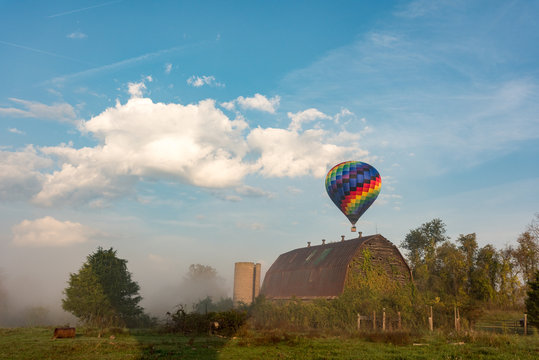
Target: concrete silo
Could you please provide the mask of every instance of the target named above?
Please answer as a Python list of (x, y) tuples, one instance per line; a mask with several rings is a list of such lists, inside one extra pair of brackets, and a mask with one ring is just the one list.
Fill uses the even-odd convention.
[(258, 295), (260, 290), (260, 280), (261, 264), (249, 262), (237, 262), (235, 265), (234, 278), (233, 301), (235, 306), (239, 305), (240, 303), (251, 304)]

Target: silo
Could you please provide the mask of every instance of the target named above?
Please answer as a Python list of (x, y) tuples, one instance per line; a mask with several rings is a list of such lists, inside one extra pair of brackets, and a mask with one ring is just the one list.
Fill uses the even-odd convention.
[(260, 291), (261, 265), (260, 263), (256, 263), (256, 264), (254, 267), (254, 282), (253, 289), (254, 287), (253, 296), (253, 302), (259, 294)]
[(237, 262), (235, 265), (234, 278), (233, 301), (234, 305), (236, 306), (241, 303), (247, 304), (251, 304), (256, 296), (258, 296), (260, 288), (260, 272), (261, 268), (260, 264), (256, 264), (251, 262)]

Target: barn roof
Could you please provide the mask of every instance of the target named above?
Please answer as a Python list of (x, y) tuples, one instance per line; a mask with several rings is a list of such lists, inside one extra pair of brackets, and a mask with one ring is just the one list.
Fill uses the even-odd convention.
[(280, 255), (266, 273), (261, 292), (265, 297), (273, 299), (289, 299), (293, 296), (301, 299), (324, 298), (333, 298), (342, 294), (346, 279), (348, 265), (355, 255), (368, 240), (379, 237), (387, 241), (383, 236), (377, 234), (353, 239), (296, 249)]

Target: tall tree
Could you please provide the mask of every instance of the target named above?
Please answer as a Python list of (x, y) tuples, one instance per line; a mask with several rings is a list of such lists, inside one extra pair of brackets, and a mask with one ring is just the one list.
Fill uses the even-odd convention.
[(501, 265), (498, 252), (496, 250), (492, 245), (488, 244), (478, 250), (475, 265), (471, 275), (470, 284), (471, 282), (470, 296), (478, 300), (492, 302), (495, 300), (497, 287), (498, 287)]
[(437, 253), (438, 253), (437, 270), (438, 275), (442, 281), (442, 288), (439, 290), (441, 295), (448, 295), (454, 302), (461, 303), (466, 295), (467, 272), (466, 257), (454, 244), (448, 241), (446, 241), (439, 246)]
[(445, 224), (440, 219), (436, 218), (409, 232), (400, 246), (407, 250), (406, 254), (416, 283), (420, 290), (425, 290), (433, 287), (438, 280), (436, 272), (437, 246), (450, 238), (446, 236)]
[(78, 273), (70, 275), (68, 286), (64, 291), (66, 297), (62, 301), (62, 305), (65, 310), (71, 312), (81, 320), (91, 325), (98, 326), (108, 326), (117, 325), (136, 326), (140, 320), (144, 317), (143, 310), (138, 304), (142, 298), (138, 295), (139, 285), (131, 279), (131, 275), (127, 269), (127, 260), (121, 259), (116, 256), (116, 251), (111, 248), (106, 250), (99, 247), (95, 253), (89, 255)]
[(478, 245), (475, 232), (470, 234), (464, 235), (461, 234), (457, 240), (457, 243), (460, 244), (459, 249), (463, 254), (465, 258), (465, 262), (466, 284), (466, 291), (468, 294), (471, 293), (473, 277), (472, 274), (474, 271), (477, 253)]

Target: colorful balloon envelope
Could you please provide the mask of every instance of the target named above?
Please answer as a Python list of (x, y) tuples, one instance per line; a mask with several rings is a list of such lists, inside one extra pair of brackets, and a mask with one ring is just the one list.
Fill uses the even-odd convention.
[(369, 208), (379, 195), (381, 187), (381, 177), (377, 170), (369, 164), (357, 161), (347, 161), (334, 166), (328, 173), (325, 180), (326, 189), (330, 198), (349, 220), (353, 224), (352, 231), (356, 231), (355, 224), (365, 211)]

